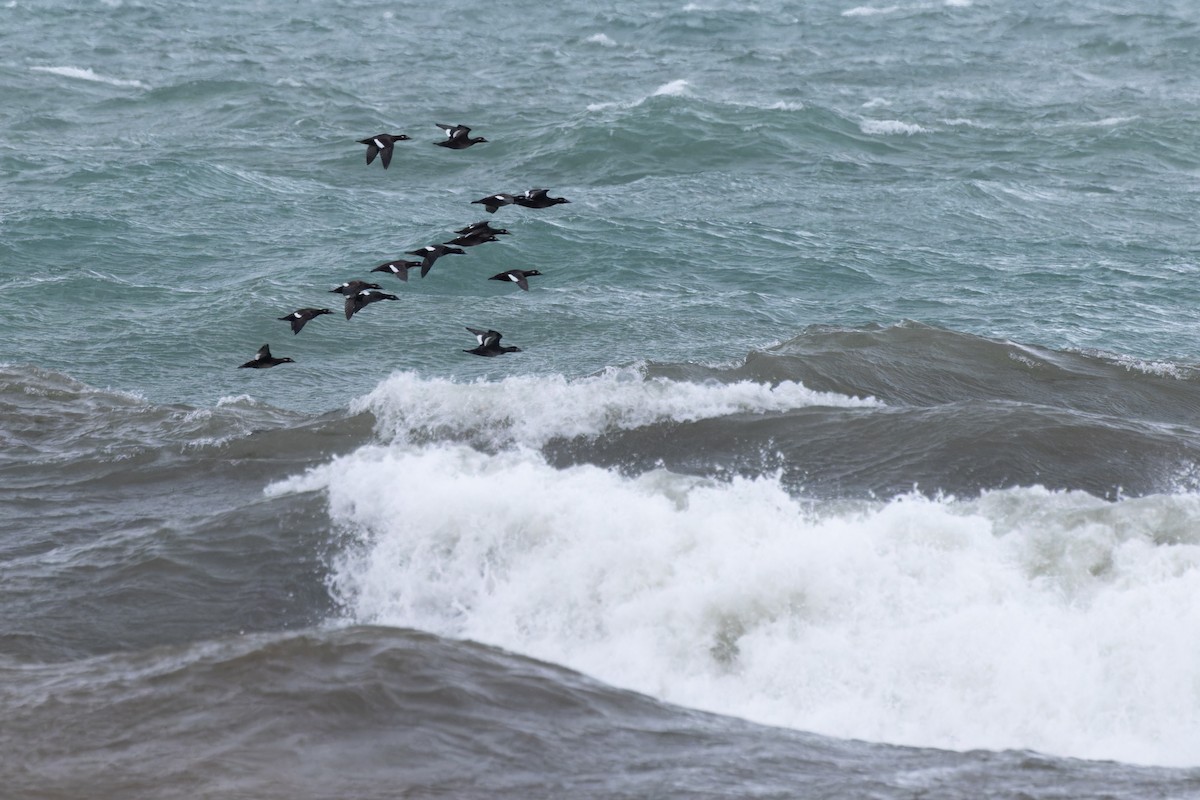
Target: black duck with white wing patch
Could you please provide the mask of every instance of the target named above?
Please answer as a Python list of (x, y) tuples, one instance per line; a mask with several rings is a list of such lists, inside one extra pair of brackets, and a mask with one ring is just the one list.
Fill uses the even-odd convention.
[(380, 265), (373, 268), (370, 272), (386, 272), (394, 275), (402, 281), (407, 282), (407, 270), (422, 266), (422, 261), (398, 260), (394, 260)]
[(370, 165), (378, 154), (384, 169), (388, 168), (392, 157), (394, 144), (399, 141), (410, 140), (409, 136), (402, 134), (393, 134), (381, 133), (358, 142), (367, 146), (366, 155), (366, 163)]
[(465, 235), (485, 232), (494, 235), (510, 235), (510, 231), (492, 227), (488, 221), (484, 220), (472, 224), (456, 230), (455, 233), (461, 235)]
[(463, 234), (445, 243), (462, 247), (470, 247), (479, 245), (485, 243), (498, 241), (498, 239), (494, 234), (482, 230)]
[(318, 316), (333, 313), (330, 309), (305, 308), (301, 308), (283, 317), (277, 319), (290, 322), (294, 334), (298, 334), (308, 321)]
[(351, 295), (347, 295), (345, 303), (345, 314), (347, 321), (356, 313), (372, 303), (384, 300), (399, 300), (398, 296), (391, 294), (387, 294), (377, 290), (371, 289), (367, 289)]
[(497, 193), (472, 202), (472, 204), (479, 204), (484, 205), (485, 209), (488, 213), (495, 213), (498, 208), (506, 205), (513, 204), (518, 198), (514, 195), (506, 193)]
[(537, 270), (529, 270), (511, 269), (490, 277), (489, 280), (508, 281), (517, 284), (522, 290), (529, 291), (528, 277), (543, 275)]
[(513, 202), (523, 207), (539, 209), (548, 207), (559, 204), (569, 203), (570, 201), (563, 197), (550, 197), (548, 193), (549, 189), (538, 188), (527, 190), (524, 194), (515, 197)]
[(483, 330), (469, 327), (465, 328), (474, 335), (478, 343), (477, 347), (462, 351), (481, 356), (492, 357), (511, 352), (520, 352), (521, 348), (514, 346), (503, 346), (499, 344), (502, 334), (494, 330)]
[(464, 149), (478, 143), (482, 143), (488, 140), (483, 137), (469, 137), (471, 128), (461, 125), (447, 125), (439, 123), (434, 124), (446, 133), (446, 139), (435, 143), (441, 146), (453, 149)]
[(328, 291), (331, 293), (339, 293), (345, 295), (352, 295), (357, 293), (366, 289), (382, 289), (380, 285), (359, 280), (350, 280)]
[(245, 368), (260, 369), (273, 367), (279, 364), (286, 363), (294, 363), (294, 359), (287, 357), (279, 358), (273, 357), (268, 344), (265, 344), (259, 348), (254, 358), (239, 366), (239, 368)]
[(464, 250), (460, 248), (444, 244), (438, 244), (436, 245), (428, 245), (413, 251), (408, 251), (408, 254), (422, 256), (421, 275), (422, 279), (427, 275), (433, 264), (437, 259), (444, 255), (455, 254), (465, 254)]

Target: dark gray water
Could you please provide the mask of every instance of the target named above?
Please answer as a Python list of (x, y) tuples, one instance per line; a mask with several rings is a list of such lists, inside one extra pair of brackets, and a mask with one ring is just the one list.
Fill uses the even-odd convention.
[[(257, 4), (10, 2), (0, 17), (0, 659), (0, 797), (352, 797), (1200, 797), (1200, 506), (1196, 337), (1197, 9), (1191, 4), (957, 0), (904, 3), (649, 3), (529, 5)], [(484, 217), (512, 232), (404, 281), (368, 270)], [(345, 319), (335, 284), (369, 276), (400, 298)], [(572, 202), (543, 210), (508, 206), (489, 216), (472, 199), (539, 186)], [(497, 329), (523, 352), (476, 359), (467, 326)], [(408, 134), (385, 172), (356, 141), (379, 131)], [(460, 152), (436, 147), (438, 122), (467, 124), (489, 141)], [(237, 370), (264, 343), (295, 362), (267, 370)], [(278, 317), (303, 306), (332, 308), (295, 336)], [(509, 268), (540, 269), (528, 292), (486, 278)]]

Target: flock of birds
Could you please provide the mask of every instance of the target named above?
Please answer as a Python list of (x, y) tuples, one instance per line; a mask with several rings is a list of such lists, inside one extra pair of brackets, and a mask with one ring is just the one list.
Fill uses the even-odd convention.
[[(456, 230), (457, 237), (445, 242), (421, 247), (406, 253), (421, 260), (398, 259), (375, 266), (370, 272), (387, 272), (407, 283), (409, 270), (419, 268), (421, 278), (425, 277), (438, 259), (445, 255), (466, 254), (464, 248), (499, 241), (498, 236), (511, 233), (505, 229), (492, 227), (488, 221), (481, 221)], [(379, 284), (356, 279), (345, 282), (329, 291), (343, 295), (345, 316), (347, 320), (372, 303), (400, 299), (395, 295), (384, 292)], [(512, 205), (538, 209), (571, 202), (564, 197), (550, 197), (548, 189), (534, 188), (520, 194), (497, 193), (471, 202), (483, 206), (488, 213), (495, 213), (501, 206)], [(408, 135), (382, 133), (357, 141), (366, 146), (366, 164), (371, 165), (378, 156), (384, 169), (390, 166), (395, 143), (410, 140)], [(466, 327), (476, 338), (477, 346), (464, 352), (482, 356), (494, 356), (520, 351), (520, 347), (500, 345), (502, 334), (496, 331)], [(468, 126), (434, 123), (447, 134), (437, 145), (451, 149), (460, 150), (488, 141), (483, 137), (472, 137)], [(277, 319), (290, 323), (293, 334), (297, 334), (315, 317), (334, 313), (331, 309), (305, 307)], [(253, 358), (238, 367), (260, 369), (294, 362), (293, 358), (272, 356), (269, 344), (263, 344)], [(529, 291), (528, 278), (542, 275), (538, 270), (509, 269), (488, 279), (514, 283), (522, 290)]]

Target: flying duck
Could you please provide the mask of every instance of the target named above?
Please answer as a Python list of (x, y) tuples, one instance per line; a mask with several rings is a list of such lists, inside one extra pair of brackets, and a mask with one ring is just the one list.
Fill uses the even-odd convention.
[(510, 232), (506, 229), (493, 228), (488, 221), (484, 220), (466, 226), (455, 231), (456, 234), (465, 235), (484, 231), (493, 235), (510, 235)]
[(251, 368), (255, 369), (268, 368), (284, 363), (294, 363), (294, 359), (286, 357), (282, 358), (276, 358), (271, 355), (268, 343), (259, 348), (254, 358), (239, 366), (239, 368)]
[(481, 204), (485, 206), (485, 210), (489, 213), (495, 213), (499, 207), (514, 203), (517, 199), (515, 195), (504, 193), (497, 193), (472, 202), (472, 204)]
[(332, 313), (330, 309), (302, 308), (282, 317), (276, 319), (283, 321), (289, 321), (294, 334), (298, 334), (308, 321), (318, 316)]
[(508, 281), (515, 283), (523, 290), (528, 291), (529, 289), (527, 278), (531, 276), (542, 276), (539, 270), (529, 270), (511, 269), (490, 277), (489, 280)]
[(514, 197), (513, 202), (521, 206), (531, 208), (545, 208), (556, 204), (569, 203), (570, 201), (562, 197), (553, 198), (548, 196), (548, 189), (529, 189), (522, 195)]
[(409, 140), (409, 136), (402, 134), (391, 134), (383, 133), (357, 142), (367, 146), (366, 155), (366, 161), (368, 165), (372, 163), (378, 153), (381, 157), (381, 162), (385, 170), (389, 167), (392, 156), (394, 142)]
[(521, 348), (513, 346), (502, 346), (498, 344), (503, 334), (493, 330), (486, 331), (467, 327), (468, 331), (475, 335), (478, 344), (475, 348), (462, 351), (481, 356), (496, 356), (511, 352), (520, 352)]
[(489, 231), (482, 230), (467, 233), (446, 242), (446, 244), (467, 247), (479, 245), (484, 243), (498, 241), (497, 237)]
[(400, 299), (396, 295), (388, 294), (376, 290), (366, 289), (359, 292), (347, 296), (345, 302), (345, 313), (347, 321), (356, 313), (372, 303), (384, 300), (396, 300)]
[(462, 125), (446, 125), (439, 123), (434, 124), (445, 132), (447, 138), (435, 144), (452, 149), (464, 149), (478, 143), (487, 142), (484, 137), (469, 137), (470, 128)]
[(444, 244), (438, 244), (436, 245), (429, 245), (413, 251), (408, 251), (408, 254), (420, 256), (424, 259), (421, 266), (421, 278), (425, 277), (431, 268), (433, 264), (439, 257), (449, 254), (465, 254), (464, 250), (458, 247), (451, 246)]
[(382, 289), (380, 285), (359, 280), (350, 280), (328, 291), (331, 293), (339, 293), (345, 295), (351, 295), (367, 289)]
[(407, 282), (407, 271), (409, 269), (421, 266), (422, 262), (418, 261), (402, 260), (396, 260), (385, 263), (373, 268), (370, 272), (387, 272), (394, 275), (402, 281)]

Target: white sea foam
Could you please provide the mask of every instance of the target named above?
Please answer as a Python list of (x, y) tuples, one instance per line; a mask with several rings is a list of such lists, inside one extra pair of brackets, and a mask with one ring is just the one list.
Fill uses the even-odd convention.
[(407, 442), (413, 435), (432, 431), (478, 435), (495, 443), (537, 447), (553, 438), (600, 434), (611, 429), (629, 429), (665, 421), (692, 421), (732, 414), (780, 411), (819, 405), (851, 407), (879, 405), (874, 399), (816, 392), (794, 381), (773, 385), (744, 381), (730, 384), (677, 382), (664, 379), (646, 380), (638, 368), (611, 369), (593, 377), (569, 380), (561, 376), (514, 376), (496, 382), (482, 381), (467, 383), (424, 377), (412, 372), (397, 372), (351, 406), (354, 411), (370, 410), (377, 418), (380, 432), (388, 438)]
[(1085, 124), (1096, 127), (1115, 127), (1130, 122), (1135, 121), (1138, 117), (1130, 116), (1115, 116), (1101, 119)]
[(679, 79), (671, 81), (660, 86), (653, 92), (653, 96), (684, 96), (688, 94), (688, 89), (689, 83), (685, 80)]
[[(792, 497), (774, 477), (716, 482), (658, 470), (633, 478), (593, 465), (554, 469), (535, 448), (553, 436), (589, 435), (666, 420), (690, 420), (824, 404), (869, 404), (875, 401), (814, 393), (798, 384), (696, 384), (654, 379), (628, 368), (580, 380), (529, 376), (465, 384), (398, 373), (358, 403), (377, 415), (385, 443), (365, 447), (268, 488), (268, 494), (326, 492), (333, 521), (359, 541), (331, 563), (331, 582), (353, 621), (412, 627), (485, 642), (576, 668), (612, 683), (685, 705), (835, 736), (945, 748), (1028, 748), (1061, 755), (1167, 765), (1200, 764), (1200, 586), (1200, 496), (1185, 494), (1106, 502), (1085, 494), (1014, 488), (972, 500), (904, 498), (888, 502), (823, 505)], [(492, 454), (421, 432), (461, 433), (479, 430), (501, 446)]]
[(805, 104), (799, 101), (778, 101), (764, 106), (751, 106), (758, 107), (768, 110), (800, 111), (806, 108)]
[(67, 66), (46, 67), (37, 66), (29, 68), (33, 71), (50, 73), (66, 77), (124, 87), (149, 88), (139, 80), (129, 80), (114, 78), (97, 74), (92, 69)]
[[(887, 15), (902, 11), (924, 11), (937, 7), (927, 3), (920, 3), (907, 6), (899, 5), (877, 6), (858, 6), (841, 12), (841, 16), (848, 17), (861, 17)], [(973, 4), (973, 0), (943, 0), (943, 7), (968, 7)]]
[(971, 502), (914, 498), (813, 511), (770, 478), (719, 483), (657, 471), (633, 479), (591, 465), (557, 470), (528, 448), (487, 455), (461, 445), (370, 446), (270, 488), (269, 492), (327, 491), (332, 518), (361, 541), (332, 563), (332, 583), (353, 621), (406, 626), (481, 641), (576, 668), (612, 683), (680, 704), (835, 736), (954, 749), (1028, 748), (1059, 755), (1172, 765), (1200, 764), (1200, 558), (1200, 497), (1180, 495), (1108, 503), (1083, 494), (1027, 489), (996, 492)]
[(215, 404), (218, 408), (230, 406), (260, 406), (264, 404), (261, 401), (250, 395), (243, 393), (244, 394), (221, 396)]
[(616, 47), (617, 43), (604, 33), (597, 33), (584, 40), (590, 43), (597, 44), (606, 47)]
[(1114, 362), (1128, 370), (1157, 376), (1183, 380), (1191, 378), (1195, 373), (1195, 369), (1174, 362), (1164, 361), (1149, 361), (1128, 356), (1119, 356)]
[(1041, 362), (1033, 359), (1029, 356), (1019, 353), (1009, 353), (1008, 355), (1009, 359), (1019, 363), (1023, 363), (1027, 367), (1032, 367), (1035, 369), (1046, 366)]
[(893, 5), (891, 6), (881, 7), (861, 6), (852, 8), (845, 11), (841, 12), (842, 16), (850, 17), (861, 16), (870, 16), (890, 14), (900, 10), (900, 6)]
[(634, 108), (640, 106), (652, 97), (667, 96), (690, 96), (688, 80), (678, 79), (661, 85), (648, 95), (629, 101), (613, 101), (589, 104), (586, 109), (591, 112), (612, 108)]
[(919, 125), (896, 120), (874, 120), (868, 119), (860, 121), (860, 130), (869, 135), (910, 135), (927, 132), (927, 129)]

